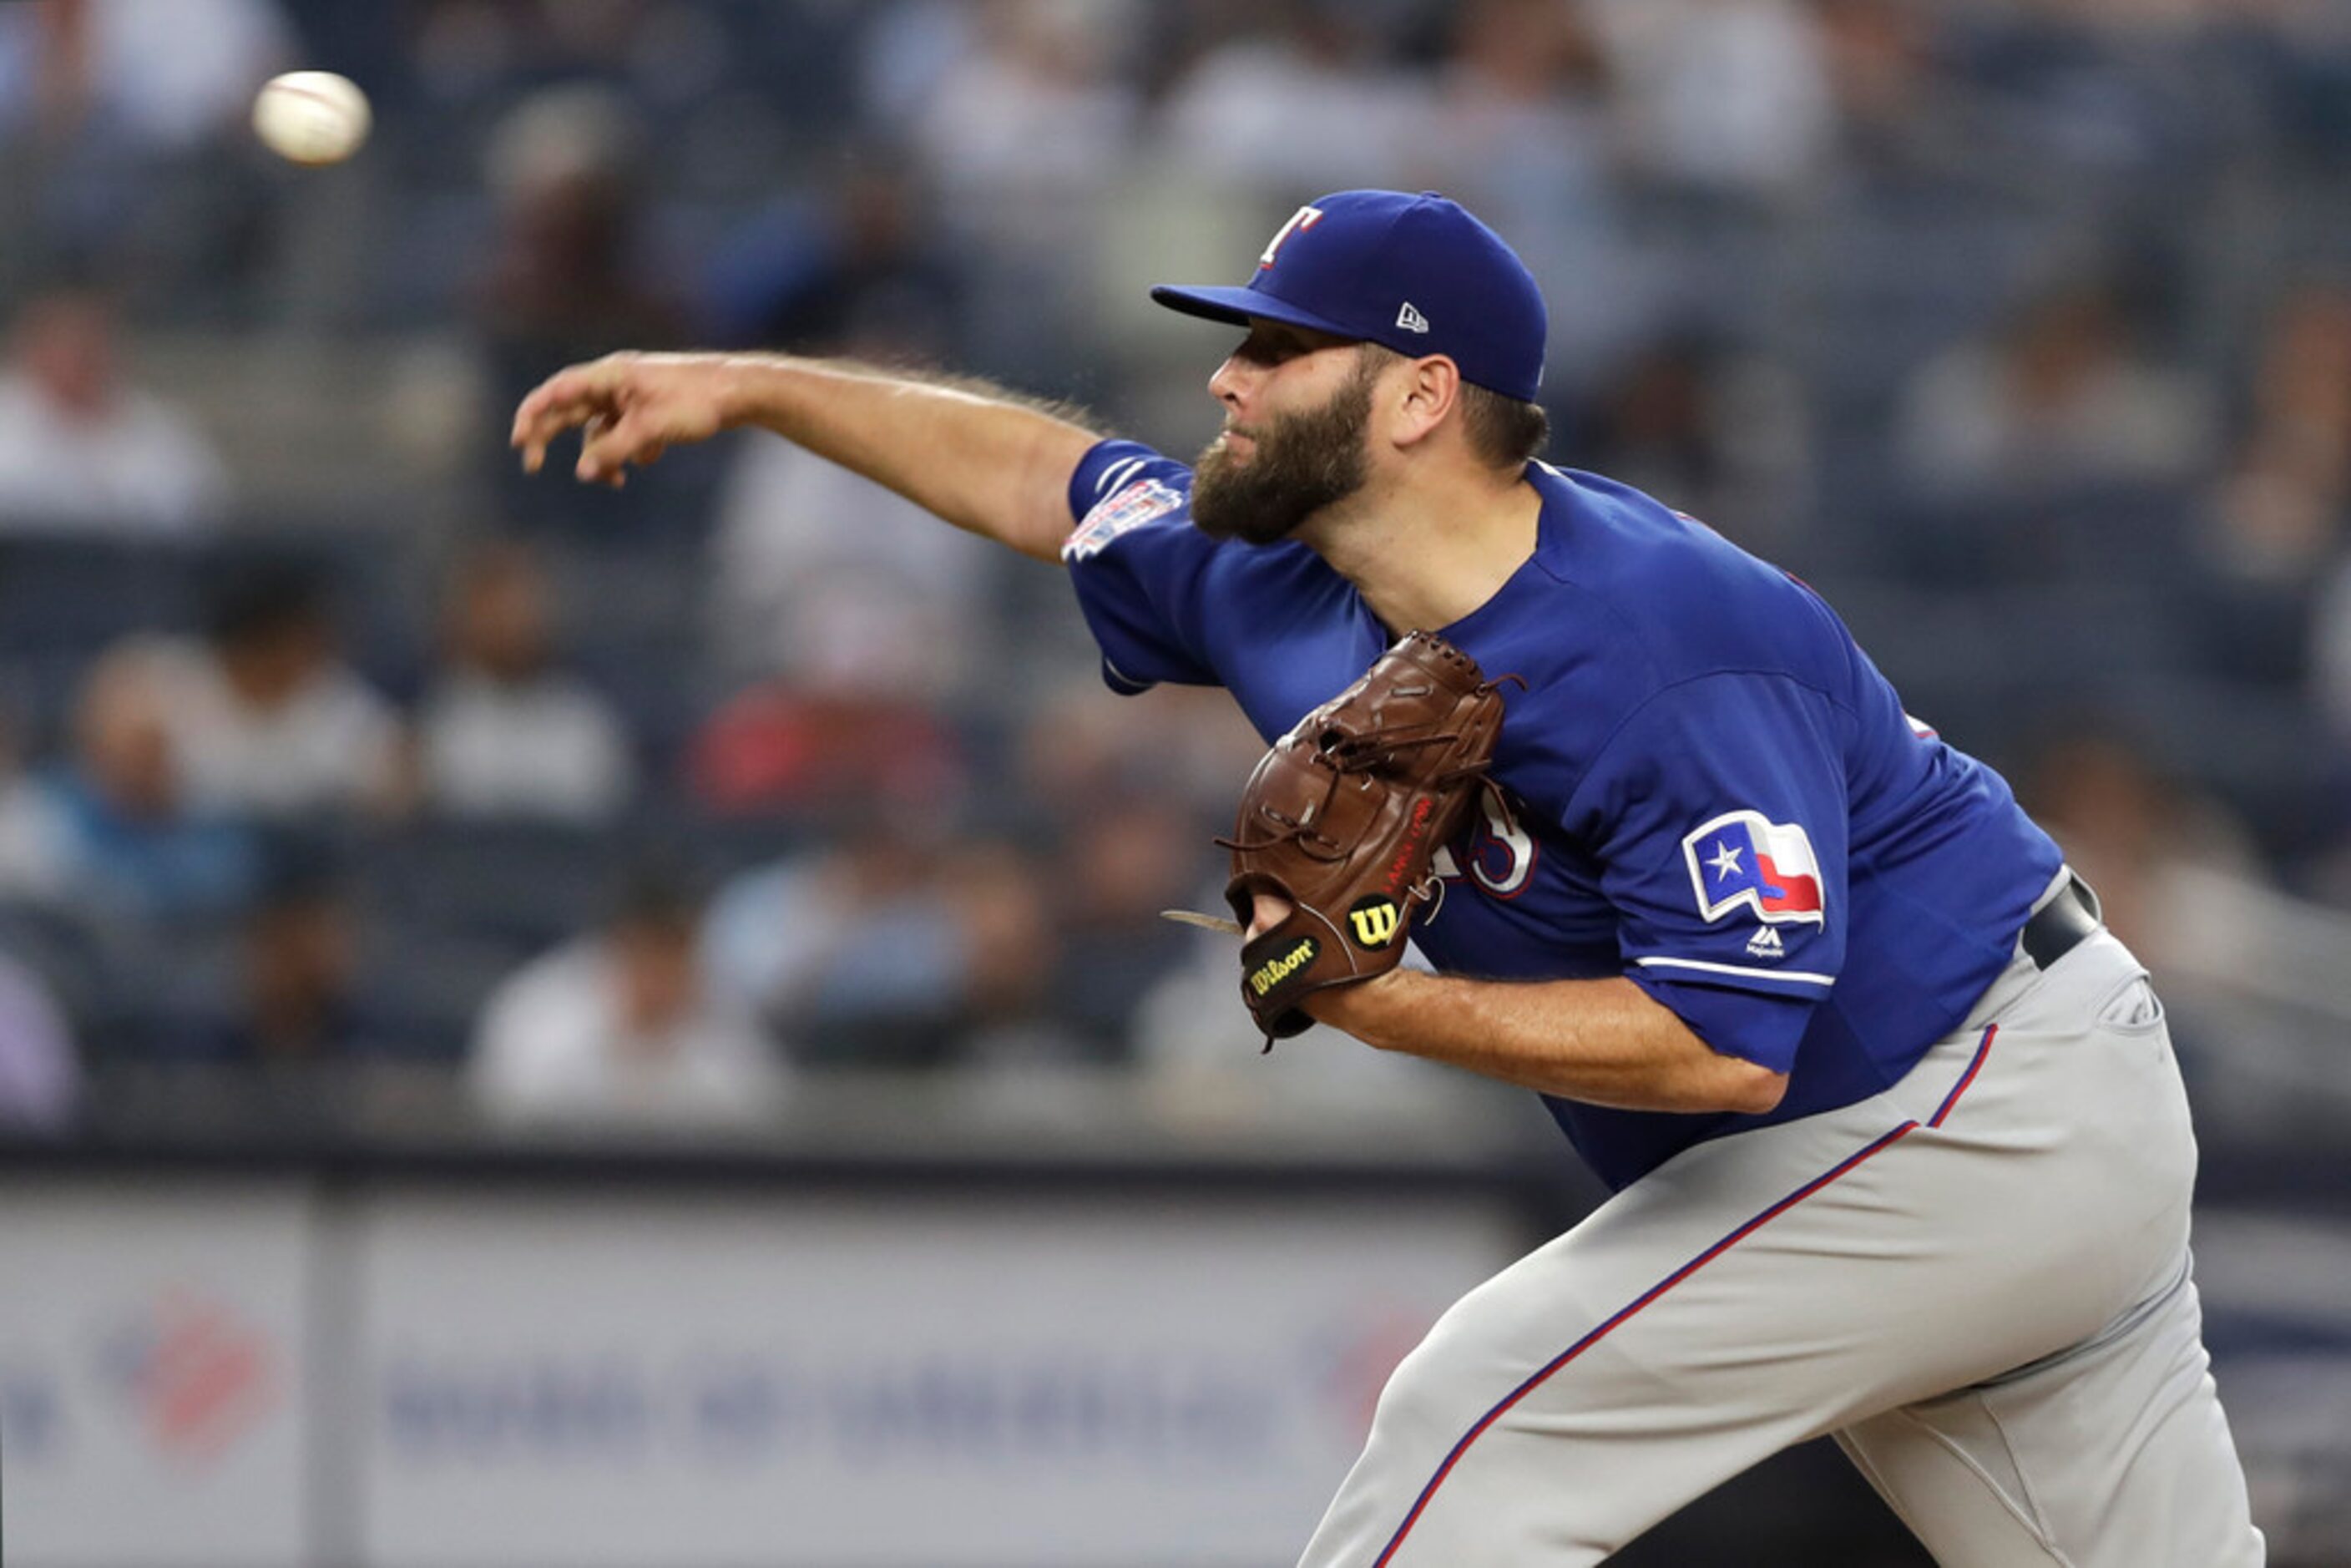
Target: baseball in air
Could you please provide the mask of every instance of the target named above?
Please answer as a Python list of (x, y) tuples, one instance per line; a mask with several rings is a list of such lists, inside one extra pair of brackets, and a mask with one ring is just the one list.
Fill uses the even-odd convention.
[(275, 152), (295, 163), (309, 166), (330, 165), (346, 160), (365, 142), (372, 122), (366, 94), (347, 78), (331, 72), (305, 70), (285, 73), (269, 79), (259, 91), (253, 110), (254, 128), (260, 140)]

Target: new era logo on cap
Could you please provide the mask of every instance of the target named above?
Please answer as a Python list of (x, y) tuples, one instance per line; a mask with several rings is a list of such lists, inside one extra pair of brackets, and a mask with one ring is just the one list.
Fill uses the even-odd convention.
[(1273, 235), (1247, 286), (1155, 287), (1151, 298), (1172, 309), (1238, 326), (1259, 318), (1387, 347), (1408, 357), (1448, 355), (1466, 381), (1525, 402), (1540, 395), (1548, 315), (1533, 277), (1500, 237), (1457, 204), (1437, 193), (1359, 190), (1333, 193), (1301, 207)]

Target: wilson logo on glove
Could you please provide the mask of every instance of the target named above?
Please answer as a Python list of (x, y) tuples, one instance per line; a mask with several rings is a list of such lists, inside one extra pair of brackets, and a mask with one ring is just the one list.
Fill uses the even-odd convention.
[(1290, 952), (1261, 965), (1249, 975), (1247, 983), (1251, 992), (1259, 998), (1264, 997), (1279, 983), (1311, 962), (1317, 955), (1318, 946), (1311, 937), (1301, 939)]
[(1364, 947), (1374, 949), (1384, 947), (1395, 938), (1401, 927), (1401, 913), (1393, 900), (1375, 895), (1360, 901), (1349, 909), (1349, 920), (1357, 943)]

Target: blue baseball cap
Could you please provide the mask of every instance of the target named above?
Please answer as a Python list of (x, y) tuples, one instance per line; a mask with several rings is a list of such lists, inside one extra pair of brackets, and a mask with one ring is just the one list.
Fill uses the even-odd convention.
[(1379, 344), (1410, 357), (1444, 354), (1455, 360), (1464, 380), (1522, 402), (1538, 398), (1544, 359), (1548, 316), (1538, 285), (1521, 260), (1494, 232), (1455, 202), (1436, 193), (1351, 189), (1323, 196), (1300, 209), (1270, 242), (1247, 286), (1153, 287), (1152, 299), (1178, 312), (1240, 326), (1254, 317)]

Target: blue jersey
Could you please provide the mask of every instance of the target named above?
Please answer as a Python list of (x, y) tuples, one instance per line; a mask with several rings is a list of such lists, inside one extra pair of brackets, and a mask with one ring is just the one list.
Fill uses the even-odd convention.
[[(1791, 1075), (1782, 1103), (1761, 1116), (1625, 1112), (1547, 1097), (1553, 1114), (1601, 1177), (1619, 1187), (1696, 1141), (1845, 1105), (1890, 1086), (1953, 1028), (2009, 961), (2032, 903), (2059, 870), (2059, 850), (2022, 813), (1999, 775), (1917, 726), (1836, 616), (1806, 586), (1642, 494), (1603, 478), (1531, 464), (1527, 475), (1543, 501), (1534, 553), (1486, 603), (1438, 632), (1496, 678), (1513, 674), (1493, 768), (1499, 794), (1438, 860), (1447, 894), (1413, 939), (1439, 970), (1500, 980), (1628, 977), (1715, 1048)], [(1189, 522), (1189, 469), (1134, 443), (1103, 442), (1080, 464), (1070, 490), (1076, 528), (1063, 551), (1113, 687), (1131, 693), (1161, 682), (1226, 685), (1269, 743), (1361, 674), (1393, 640), (1353, 588), (1303, 543), (1256, 547), (1211, 539)]]

